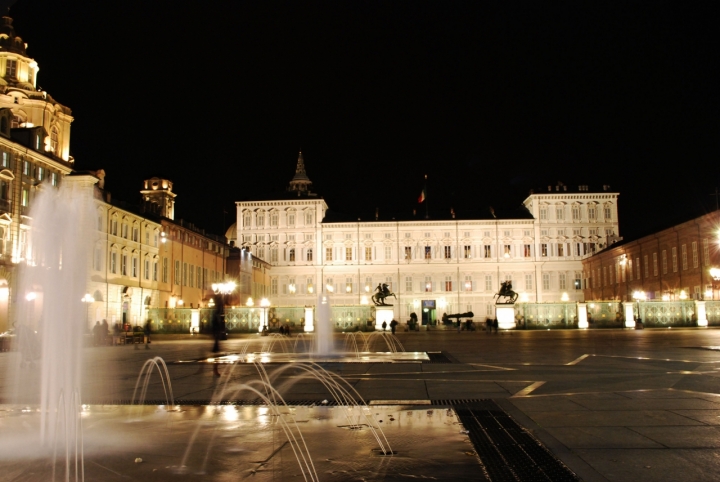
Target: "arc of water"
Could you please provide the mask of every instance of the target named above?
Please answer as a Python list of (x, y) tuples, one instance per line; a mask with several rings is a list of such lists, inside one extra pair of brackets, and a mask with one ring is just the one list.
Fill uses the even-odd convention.
[[(271, 409), (279, 422), (282, 429), (293, 451), (305, 481), (310, 477), (310, 482), (316, 482), (319, 480), (309, 450), (296, 421), (292, 418), (297, 436), (280, 412), (278, 408), (277, 399), (279, 399), (284, 406), (289, 409), (287, 405), (280, 395), (272, 386), (268, 385), (265, 381), (258, 380), (253, 383), (261, 384), (266, 393), (272, 393), (272, 400), (250, 384), (238, 384), (225, 389), (223, 396), (229, 393), (232, 396), (236, 396), (239, 391), (244, 390), (251, 391), (264, 401)], [(185, 467), (186, 462), (199, 432), (200, 427), (199, 424), (192, 436), (181, 463), (181, 467)], [(202, 467), (204, 471), (206, 465), (209, 452), (208, 450)], [(215, 433), (213, 431), (213, 437), (211, 441), (214, 440)]]
[(136, 382), (131, 401), (131, 404), (135, 404), (137, 392), (140, 385), (140, 381), (144, 373), (145, 376), (138, 401), (138, 406), (144, 403), (153, 367), (157, 367), (166, 399), (166, 406), (174, 406), (174, 400), (168, 368), (162, 357), (157, 356), (146, 361), (141, 369)]
[[(313, 376), (324, 385), (331, 395), (338, 403), (348, 406), (358, 406), (357, 399), (367, 408), (367, 404), (354, 387), (342, 377), (333, 373), (327, 371), (321, 366), (312, 362), (306, 363), (298, 363), (281, 368), (275, 372), (276, 375), (281, 373), (290, 368), (300, 369)], [(389, 443), (384, 433), (375, 419), (371, 414), (372, 420), (369, 419), (368, 414), (361, 410), (362, 415), (365, 419), (383, 454), (392, 453)], [(255, 365), (262, 379), (263, 379), (271, 386), (271, 380), (261, 363)], [(350, 417), (349, 413), (346, 412), (346, 417), (350, 425), (356, 425)], [(377, 433), (378, 429), (382, 435), (382, 439)], [(346, 389), (339, 381), (343, 382), (347, 387)], [(357, 398), (353, 398), (352, 391)]]

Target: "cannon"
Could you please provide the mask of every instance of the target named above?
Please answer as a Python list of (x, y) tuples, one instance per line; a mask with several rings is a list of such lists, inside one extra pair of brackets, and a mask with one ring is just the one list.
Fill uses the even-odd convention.
[(445, 315), (448, 318), (453, 318), (457, 319), (464, 318), (473, 318), (475, 313), (471, 312), (465, 312), (467, 313)]

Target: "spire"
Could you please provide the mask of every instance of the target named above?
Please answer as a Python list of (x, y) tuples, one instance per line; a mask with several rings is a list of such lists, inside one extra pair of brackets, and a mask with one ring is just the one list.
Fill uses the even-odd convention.
[(312, 184), (307, 175), (305, 169), (304, 160), (303, 155), (301, 150), (299, 153), (296, 169), (296, 172), (293, 178), (290, 182), (288, 190), (298, 192), (298, 197), (303, 193), (309, 193), (309, 189)]

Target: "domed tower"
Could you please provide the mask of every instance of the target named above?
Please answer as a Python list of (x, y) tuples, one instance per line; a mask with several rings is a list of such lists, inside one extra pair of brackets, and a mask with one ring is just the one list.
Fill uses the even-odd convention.
[(0, 109), (5, 108), (12, 110), (12, 128), (26, 128), (43, 127), (47, 136), (44, 143), (44, 151), (65, 161), (72, 162), (69, 152), (70, 138), (70, 125), (73, 120), (70, 109), (56, 102), (47, 92), (38, 90), (37, 83), (38, 63), (27, 55), (27, 43), (15, 32), (12, 18), (3, 15), (0, 19)]
[(297, 192), (298, 197), (305, 195), (312, 195), (310, 188), (312, 184), (306, 173), (304, 163), (304, 159), (301, 151), (300, 150), (297, 163), (296, 172), (289, 184), (288, 191), (293, 192)]
[(144, 188), (141, 192), (143, 203), (149, 208), (148, 210), (174, 221), (174, 206), (176, 194), (172, 192), (172, 182), (167, 180), (154, 177), (144, 181)]

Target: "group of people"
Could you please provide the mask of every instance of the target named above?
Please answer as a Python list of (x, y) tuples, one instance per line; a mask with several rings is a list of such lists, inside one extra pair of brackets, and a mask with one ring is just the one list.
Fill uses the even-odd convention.
[(288, 336), (292, 333), (290, 333), (290, 328), (288, 324), (286, 324), (280, 326), (279, 330), (279, 334)]
[(486, 331), (489, 335), (493, 330), (496, 334), (497, 333), (498, 329), (498, 321), (495, 317), (495, 319), (486, 318)]
[[(391, 332), (394, 336), (396, 329), (396, 328), (399, 323), (394, 318), (390, 323), (389, 325), (391, 329)], [(385, 331), (388, 325), (384, 320), (381, 326), (382, 326), (383, 331)]]
[(93, 341), (93, 345), (98, 346), (105, 345), (109, 343), (109, 326), (106, 320), (102, 319), (102, 325), (98, 320), (92, 330)]

